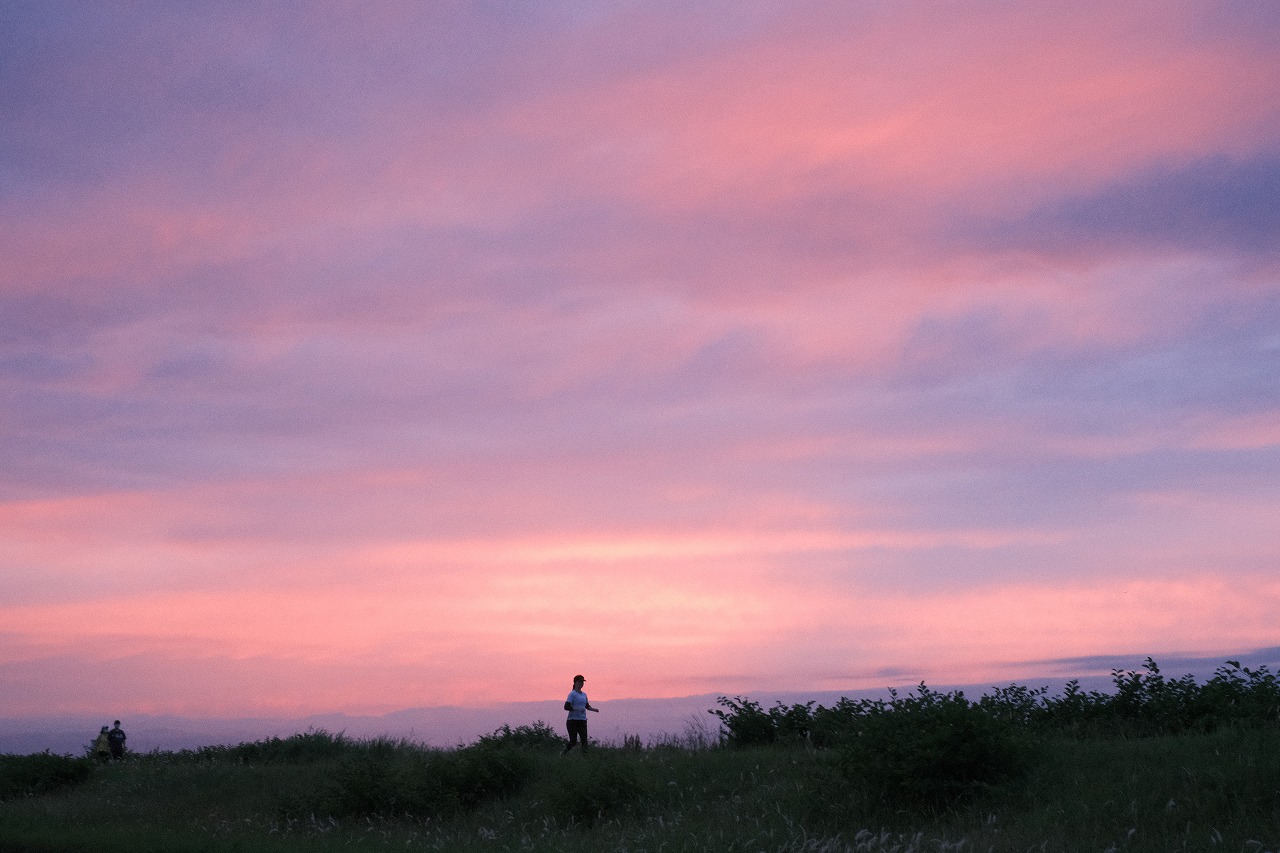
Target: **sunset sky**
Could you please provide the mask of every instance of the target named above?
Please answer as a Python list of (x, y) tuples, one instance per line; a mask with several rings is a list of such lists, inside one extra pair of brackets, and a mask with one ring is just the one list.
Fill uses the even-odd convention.
[(582, 671), (593, 699), (1025, 680), (1106, 670), (1114, 659), (1280, 651), (1280, 3), (1220, 2), (597, 2), (99, 3), (4, 0), (0, 17), (0, 713), (381, 713), (405, 707), (558, 699)]

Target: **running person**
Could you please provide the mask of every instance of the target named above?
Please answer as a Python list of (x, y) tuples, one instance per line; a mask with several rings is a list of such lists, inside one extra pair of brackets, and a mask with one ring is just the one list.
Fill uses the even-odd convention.
[(599, 712), (598, 708), (591, 706), (585, 693), (582, 689), (585, 681), (584, 676), (576, 675), (573, 681), (573, 687), (564, 704), (565, 710), (569, 712), (566, 723), (569, 740), (562, 754), (567, 753), (574, 747), (580, 737), (583, 753), (588, 750), (588, 732), (586, 711)]

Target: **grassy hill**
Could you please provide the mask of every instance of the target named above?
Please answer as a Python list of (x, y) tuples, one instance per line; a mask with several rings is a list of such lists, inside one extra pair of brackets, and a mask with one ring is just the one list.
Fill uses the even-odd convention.
[(107, 766), (82, 758), (48, 755), (0, 756), (0, 851), (327, 851), (331, 850), (764, 851), (1280, 851), (1280, 729), (1270, 673), (1225, 672), (1238, 690), (1162, 679), (1152, 663), (1147, 673), (1117, 673), (1117, 692), (1051, 699), (1015, 686), (975, 701), (922, 688), (911, 696), (825, 708), (801, 705), (765, 709), (742, 697), (721, 700), (722, 738), (714, 744), (688, 737), (643, 744), (636, 739), (561, 756), (559, 735), (545, 724), (502, 728), (466, 747), (440, 751), (389, 739), (356, 740), (319, 731), (227, 747), (134, 755)]

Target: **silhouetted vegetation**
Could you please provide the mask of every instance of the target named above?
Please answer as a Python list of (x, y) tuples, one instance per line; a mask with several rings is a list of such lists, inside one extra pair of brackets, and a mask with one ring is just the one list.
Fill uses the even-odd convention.
[(721, 720), (723, 741), (730, 746), (746, 746), (803, 741), (820, 748), (845, 745), (851, 736), (866, 733), (868, 726), (897, 725), (886, 721), (896, 716), (905, 727), (907, 720), (931, 725), (919, 715), (962, 714), (972, 722), (978, 715), (1026, 733), (1080, 736), (1149, 736), (1212, 731), (1223, 725), (1254, 725), (1280, 722), (1280, 680), (1264, 666), (1255, 670), (1229, 660), (1202, 684), (1189, 674), (1179, 679), (1165, 679), (1155, 661), (1148, 657), (1141, 671), (1112, 670), (1114, 692), (1083, 691), (1076, 680), (1069, 681), (1061, 695), (1049, 695), (1047, 688), (1031, 689), (1017, 684), (995, 689), (974, 702), (966, 699), (962, 691), (947, 694), (931, 691), (923, 682), (913, 696), (902, 698), (891, 690), (889, 699), (840, 700), (829, 709), (811, 702), (787, 706), (780, 702), (768, 709), (744, 697), (719, 697), (721, 708), (710, 711)]
[(1115, 692), (1084, 692), (1074, 683), (1057, 695), (1012, 684), (976, 699), (920, 686), (907, 696), (764, 707), (746, 697), (721, 697), (712, 712), (720, 722), (719, 740), (707, 732), (598, 745), (587, 755), (561, 755), (562, 737), (546, 723), (501, 727), (470, 745), (444, 751), (389, 737), (361, 741), (320, 731), (232, 746), (135, 755), (107, 766), (68, 756), (5, 756), (0, 762), (0, 837), (22, 849), (131, 851), (404, 849), (593, 851), (598, 849), (862, 851), (1071, 850), (1280, 849), (1280, 696), (1273, 675), (1228, 662), (1208, 680), (1166, 679), (1151, 659), (1139, 672), (1113, 672)]
[(481, 747), (496, 748), (512, 748), (548, 751), (558, 751), (564, 747), (564, 741), (556, 731), (544, 721), (540, 720), (530, 725), (522, 725), (514, 728), (505, 724), (489, 734), (480, 736), (476, 745)]
[(346, 755), (334, 769), (327, 783), (282, 805), (282, 815), (296, 817), (317, 814), (338, 818), (379, 816), (440, 819), (471, 811), (486, 803), (516, 794), (533, 774), (534, 758), (520, 749), (474, 746), (452, 751), (444, 751), (405, 745), (395, 751), (371, 750)]
[(1155, 661), (1148, 657), (1141, 671), (1113, 670), (1114, 692), (1083, 691), (1073, 679), (1060, 695), (1049, 696), (1047, 688), (1032, 689), (1016, 684), (996, 689), (972, 702), (961, 692), (935, 692), (922, 683), (913, 694), (904, 697), (891, 690), (889, 699), (840, 700), (830, 708), (811, 702), (767, 708), (745, 697), (720, 697), (711, 713), (720, 719), (723, 743), (735, 747), (801, 743), (819, 749), (835, 749), (842, 775), (855, 786), (857, 797), (892, 805), (941, 805), (981, 793), (993, 785), (1025, 775), (1035, 759), (1035, 743), (1049, 737), (1148, 737), (1214, 731), (1221, 727), (1275, 724), (1280, 718), (1280, 681), (1265, 667), (1254, 670), (1229, 660), (1202, 684), (1190, 675), (1177, 679), (1165, 679)]
[(81, 783), (88, 779), (93, 769), (93, 762), (88, 758), (54, 755), (47, 752), (23, 756), (0, 755), (0, 801), (44, 794)]
[(234, 746), (208, 746), (178, 753), (176, 758), (198, 761), (256, 764), (308, 764), (332, 760), (355, 754), (395, 753), (405, 743), (387, 739), (360, 741), (347, 738), (342, 734), (332, 735), (327, 732), (314, 730), (282, 738), (275, 737)]

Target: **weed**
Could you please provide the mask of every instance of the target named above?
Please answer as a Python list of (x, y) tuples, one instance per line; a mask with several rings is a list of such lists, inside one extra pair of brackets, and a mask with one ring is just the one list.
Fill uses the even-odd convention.
[(893, 806), (906, 805), (942, 806), (958, 799), (981, 793), (990, 787), (1025, 772), (1031, 759), (1027, 743), (1015, 726), (968, 702), (962, 693), (944, 694), (928, 690), (922, 683), (917, 694), (900, 698), (894, 693), (890, 703), (868, 706), (854, 730), (848, 733), (841, 744), (839, 765), (844, 775), (862, 787), (869, 797)]
[(349, 755), (333, 770), (328, 783), (283, 803), (282, 812), (291, 816), (317, 814), (335, 818), (364, 817), (401, 817), (437, 819), (471, 811), (488, 802), (510, 796), (521, 789), (532, 773), (533, 759), (525, 751), (488, 743), (448, 752), (407, 746), (392, 752), (375, 750)]
[(499, 728), (470, 746), (441, 751), (390, 738), (361, 741), (317, 731), (231, 747), (139, 755), (105, 766), (59, 756), (0, 757), (0, 838), (4, 849), (153, 853), (175, 850), (259, 853), (411, 849), (475, 851), (498, 849), (580, 853), (602, 849), (685, 851), (803, 851), (1114, 850), (1135, 853), (1191, 849), (1280, 850), (1280, 744), (1274, 676), (1229, 662), (1206, 683), (1167, 678), (1151, 662), (1138, 673), (1116, 672), (1117, 691), (1106, 695), (1071, 689), (1057, 696), (1011, 684), (975, 701), (926, 689), (884, 701), (842, 699), (830, 708), (807, 703), (768, 709), (741, 696), (719, 702), (720, 738), (709, 732), (700, 713), (685, 733), (642, 746), (634, 736), (583, 755), (559, 756), (560, 740), (545, 723)]
[(0, 801), (16, 798), (36, 796), (83, 783), (92, 773), (94, 765), (91, 759), (57, 755), (46, 752), (24, 756), (0, 755)]
[(575, 757), (562, 761), (563, 771), (555, 774), (555, 783), (548, 796), (551, 813), (562, 822), (591, 825), (640, 802), (652, 793), (653, 789), (645, 780), (637, 763), (626, 759), (624, 755), (617, 755), (598, 749), (580, 761)]
[(514, 728), (505, 724), (489, 734), (480, 736), (476, 745), (482, 747), (507, 747), (548, 751), (563, 749), (564, 741), (545, 721), (539, 720), (530, 725), (522, 725)]

